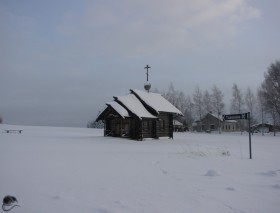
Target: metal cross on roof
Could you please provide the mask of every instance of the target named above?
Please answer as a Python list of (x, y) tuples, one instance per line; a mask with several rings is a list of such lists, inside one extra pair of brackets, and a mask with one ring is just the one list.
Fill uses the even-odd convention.
[(146, 76), (147, 74), (147, 82), (148, 80), (148, 75), (149, 77), (148, 69), (152, 67), (149, 67), (149, 65), (145, 65), (147, 66), (143, 68), (146, 69), (147, 69)]

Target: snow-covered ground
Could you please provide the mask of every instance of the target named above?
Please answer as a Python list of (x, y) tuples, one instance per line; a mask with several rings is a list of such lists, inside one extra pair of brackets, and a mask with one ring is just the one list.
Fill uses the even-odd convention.
[[(22, 126), (12, 126), (1, 124), (0, 131), (0, 199), (7, 195), (14, 195), (18, 200), (20, 207), (16, 207), (10, 212), (33, 213), (75, 213), (79, 212), (88, 213), (182, 213), (189, 212), (258, 213), (280, 213), (280, 137), (268, 135), (253, 135), (252, 140), (253, 159), (249, 160), (248, 135), (244, 133), (218, 134), (176, 133), (174, 140), (165, 139), (155, 140), (136, 141), (102, 136), (102, 130), (77, 128), (40, 127)], [(5, 133), (4, 129), (23, 129), (23, 133)]]

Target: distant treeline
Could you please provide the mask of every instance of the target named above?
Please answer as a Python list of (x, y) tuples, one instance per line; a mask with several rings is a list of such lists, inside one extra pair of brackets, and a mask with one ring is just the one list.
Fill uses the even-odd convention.
[(100, 129), (104, 128), (104, 123), (102, 121), (98, 121), (98, 122), (94, 120), (95, 121), (92, 121), (88, 122), (87, 127), (88, 128), (96, 128)]
[(218, 117), (226, 113), (237, 113), (250, 112), (252, 121), (253, 124), (266, 122), (275, 125), (280, 125), (280, 61), (279, 60), (270, 65), (264, 75), (264, 79), (257, 91), (252, 91), (249, 86), (245, 91), (241, 90), (236, 83), (233, 84), (232, 89), (232, 97), (226, 111), (226, 105), (224, 101), (224, 93), (214, 84), (211, 89), (202, 91), (197, 85), (192, 95), (187, 95), (183, 92), (175, 89), (172, 83), (171, 83), (167, 92), (161, 92), (165, 98), (183, 112), (184, 116), (178, 119), (183, 123), (190, 127), (195, 120), (200, 120), (205, 115), (210, 112), (217, 115)]
[[(232, 95), (229, 106), (226, 111), (226, 105), (224, 101), (224, 93), (214, 84), (210, 90), (201, 90), (199, 86), (196, 86), (193, 94), (187, 95), (182, 91), (175, 89), (174, 85), (171, 82), (167, 91), (160, 92), (156, 88), (153, 92), (161, 93), (164, 97), (180, 110), (184, 115), (183, 117), (179, 117), (178, 120), (180, 121), (189, 129), (191, 128), (195, 120), (200, 120), (205, 115), (210, 112), (218, 116), (228, 113), (237, 113), (250, 112), (251, 116), (252, 124), (261, 123), (271, 123), (275, 126), (280, 124), (280, 61), (278, 60), (274, 63), (272, 63), (264, 74), (264, 79), (257, 91), (254, 91), (249, 87), (243, 92), (235, 82), (232, 86)], [(92, 128), (103, 128), (104, 124), (101, 122), (92, 121), (87, 123), (87, 127)]]

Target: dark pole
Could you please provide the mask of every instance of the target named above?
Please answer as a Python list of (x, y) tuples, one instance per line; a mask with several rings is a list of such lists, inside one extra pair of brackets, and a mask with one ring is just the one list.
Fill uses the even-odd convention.
[(248, 130), (249, 134), (249, 149), (250, 159), (252, 159), (252, 155), (251, 142), (251, 127), (250, 116), (250, 112), (246, 113), (248, 114), (248, 120), (249, 132)]

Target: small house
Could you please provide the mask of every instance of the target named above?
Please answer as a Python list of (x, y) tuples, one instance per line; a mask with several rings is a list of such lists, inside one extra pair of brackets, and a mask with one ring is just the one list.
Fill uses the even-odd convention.
[(219, 126), (221, 131), (228, 132), (236, 131), (237, 121), (233, 120), (225, 120), (225, 122), (222, 118), (222, 116), (219, 117), (210, 112), (211, 113), (207, 113), (201, 120), (195, 122), (195, 124), (193, 127), (196, 131), (200, 132), (203, 131), (208, 132), (215, 131), (219, 131)]
[(273, 132), (274, 129), (272, 124), (266, 123), (262, 123), (258, 124), (251, 126), (251, 131), (256, 133), (260, 132), (262, 133), (266, 133)]
[(168, 101), (160, 94), (147, 91), (143, 91), (135, 89), (131, 89), (130, 94), (123, 96), (114, 96), (114, 101), (106, 103), (107, 106), (103, 112), (98, 116), (97, 121), (102, 120), (104, 123), (104, 136), (125, 137), (137, 140), (142, 140), (145, 138), (155, 138), (166, 137), (173, 138), (173, 119), (177, 116), (182, 116), (182, 112)]

